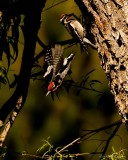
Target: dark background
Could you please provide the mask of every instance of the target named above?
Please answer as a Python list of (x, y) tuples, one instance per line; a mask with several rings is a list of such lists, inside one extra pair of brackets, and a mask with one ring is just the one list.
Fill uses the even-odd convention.
[[(55, 148), (67, 145), (74, 140), (85, 133), (83, 130), (86, 129), (95, 129), (112, 123), (121, 118), (118, 114), (118, 112), (113, 103), (113, 97), (109, 94), (108, 82), (105, 74), (100, 65), (100, 62), (97, 51), (93, 50), (90, 46), (88, 49), (89, 54), (84, 53), (80, 54), (80, 47), (78, 44), (71, 47), (64, 50), (64, 57), (68, 55), (73, 51), (76, 51), (75, 56), (72, 62), (72, 71), (71, 78), (76, 82), (80, 82), (82, 78), (86, 76), (87, 73), (93, 70), (95, 70), (89, 74), (88, 82), (85, 83), (85, 87), (89, 88), (89, 81), (94, 80), (99, 80), (93, 84), (93, 88), (98, 91), (95, 91), (84, 89), (78, 94), (78, 87), (71, 87), (69, 93), (65, 90), (63, 86), (58, 89), (59, 98), (54, 94), (54, 101), (51, 96), (45, 96), (46, 92), (46, 87), (43, 87), (44, 82), (41, 80), (30, 81), (29, 91), (26, 102), (22, 110), (16, 120), (7, 138), (6, 143), (9, 153), (9, 155), (5, 158), (10, 160), (21, 159), (26, 160), (28, 158), (20, 156), (15, 153), (20, 153), (24, 151), (33, 154), (38, 154), (42, 153), (37, 151), (43, 144), (43, 139), (50, 137), (49, 141)], [(70, 0), (48, 9), (53, 3), (54, 1), (48, 0), (44, 9), (42, 12), (42, 16), (40, 29), (38, 34), (41, 39), (47, 46), (50, 42), (61, 41), (71, 38), (71, 37), (65, 28), (59, 23), (59, 18), (62, 13), (75, 13), (79, 18), (81, 14), (73, 0)], [(77, 145), (72, 146), (68, 148), (68, 153), (87, 153), (94, 152), (100, 143), (99, 139), (100, 140), (105, 139), (109, 136), (104, 131)], [(110, 143), (109, 148), (107, 154), (112, 154), (113, 152), (112, 148), (114, 148), (117, 152), (122, 149), (127, 149), (128, 143), (126, 140), (127, 132), (123, 124), (117, 134), (120, 136), (115, 136)], [(20, 67), (24, 41), (23, 36), (21, 31), (20, 33), (19, 51), (20, 53), (16, 62), (11, 65), (8, 78), (11, 82), (14, 79), (13, 74), (18, 74)], [(4, 104), (13, 92), (15, 88), (10, 90), (7, 85), (1, 85), (0, 95), (1, 99), (0, 101), (0, 105)], [(36, 49), (36, 55), (42, 50), (38, 43)], [(82, 159), (90, 159), (91, 155), (87, 155)], [(100, 146), (98, 151), (101, 151), (104, 145), (104, 143)], [(43, 65), (43, 58), (38, 62)], [(54, 4), (60, 1), (59, 0), (55, 0)], [(70, 79), (69, 75), (65, 79)], [(25, 15), (21, 15), (23, 19)], [(4, 59), (6, 64), (6, 56)], [(112, 132), (110, 128), (108, 132)], [(95, 156), (92, 158), (97, 159)]]

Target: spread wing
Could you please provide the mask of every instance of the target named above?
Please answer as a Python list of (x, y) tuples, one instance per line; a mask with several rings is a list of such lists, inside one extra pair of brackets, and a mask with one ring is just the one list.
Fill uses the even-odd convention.
[(48, 47), (48, 50), (47, 48), (46, 53), (44, 57), (44, 61), (43, 72), (43, 76), (44, 78), (49, 76), (52, 77), (53, 71), (53, 61), (52, 52), (50, 47)]
[(52, 79), (54, 79), (54, 78), (62, 66), (63, 62), (63, 55), (62, 57), (63, 53), (63, 49), (61, 45), (57, 44), (55, 44), (54, 48), (50, 49), (52, 50), (53, 64), (53, 75)]
[(71, 62), (74, 56), (74, 55), (72, 52), (69, 56), (64, 59), (62, 68), (61, 68), (56, 76), (61, 76), (59, 77), (63, 80), (67, 74), (71, 66)]

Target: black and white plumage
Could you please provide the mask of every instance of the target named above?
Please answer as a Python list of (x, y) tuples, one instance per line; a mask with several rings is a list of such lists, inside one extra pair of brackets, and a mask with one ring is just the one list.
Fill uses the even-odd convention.
[(69, 70), (71, 66), (71, 62), (74, 56), (74, 54), (72, 53), (67, 57), (63, 59), (63, 49), (61, 45), (57, 44), (55, 44), (55, 46), (50, 49), (50, 47), (47, 51), (44, 59), (44, 67), (46, 71), (45, 72), (43, 76), (45, 78), (49, 76), (50, 77), (49, 80), (48, 88), (47, 89), (48, 91), (46, 95), (47, 95), (51, 92), (53, 92), (57, 90), (58, 88), (62, 83)]
[(70, 17), (74, 14), (68, 14), (70, 15), (66, 14), (62, 14), (60, 17), (60, 22), (65, 26), (68, 31), (76, 41), (78, 41), (84, 50), (85, 49), (87, 48), (87, 44), (93, 46), (91, 47), (96, 48), (96, 46), (89, 41), (86, 37), (86, 32), (85, 30), (79, 21), (75, 19), (71, 19)]
[(51, 47), (48, 47), (46, 51), (46, 53), (44, 59), (44, 64), (43, 69), (44, 71), (43, 76), (44, 78), (51, 75), (49, 74), (52, 74), (53, 68), (52, 55)]

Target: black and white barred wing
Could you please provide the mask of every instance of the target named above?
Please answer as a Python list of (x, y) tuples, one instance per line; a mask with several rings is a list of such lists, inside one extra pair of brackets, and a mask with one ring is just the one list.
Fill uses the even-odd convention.
[(46, 50), (46, 53), (44, 57), (44, 61), (43, 72), (43, 76), (44, 78), (51, 75), (52, 78), (53, 70), (53, 60), (51, 47), (47, 47), (49, 48)]
[(52, 79), (54, 79), (54, 78), (62, 66), (63, 62), (63, 47), (61, 45), (57, 44), (55, 44), (54, 48), (50, 49), (52, 50), (53, 64), (53, 75)]
[(72, 52), (69, 56), (64, 59), (63, 63), (63, 67), (61, 68), (56, 76), (58, 76), (59, 75), (62, 80), (64, 79), (68, 72), (71, 66), (72, 58), (73, 60), (74, 55)]

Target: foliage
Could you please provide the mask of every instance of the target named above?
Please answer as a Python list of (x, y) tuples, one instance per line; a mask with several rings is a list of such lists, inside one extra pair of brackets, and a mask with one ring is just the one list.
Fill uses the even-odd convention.
[[(72, 39), (68, 38), (65, 40), (54, 41), (47, 44), (45, 44), (36, 32), (38, 30), (35, 22), (33, 22), (30, 15), (26, 14), (27, 9), (22, 12), (19, 11), (18, 14), (11, 15), (5, 12), (0, 20), (0, 63), (0, 84), (9, 84), (10, 89), (15, 87), (17, 85), (16, 90), (10, 99), (4, 106), (3, 113), (1, 111), (0, 115), (3, 119), (3, 123), (12, 111), (20, 112), (20, 108), (15, 107), (15, 103), (17, 106), (17, 100), (23, 93), (23, 102), (19, 105), (22, 106), (25, 102), (27, 95), (29, 84), (30, 79), (37, 82), (39, 80), (41, 83), (41, 89), (45, 94), (47, 90), (48, 83), (47, 79), (42, 78), (43, 72), (44, 56), (48, 47), (55, 43), (58, 43), (65, 47), (65, 51), (68, 47), (69, 51), (70, 51), (76, 47), (76, 42)], [(86, 129), (82, 130), (82, 136), (63, 147), (55, 147), (49, 142), (49, 138), (43, 141), (42, 145), (35, 154), (31, 154), (26, 151), (16, 154), (22, 157), (26, 157), (34, 159), (44, 159), (52, 160), (60, 159), (58, 160), (67, 159), (71, 158), (71, 160), (87, 155), (91, 156), (93, 155), (100, 154), (102, 159), (105, 160), (109, 159), (112, 160), (125, 159), (124, 150), (118, 152), (114, 151), (111, 155), (105, 156), (107, 150), (109, 146), (110, 142), (116, 134), (122, 123), (120, 120), (115, 123), (97, 129), (87, 130)], [(98, 95), (97, 106), (102, 108), (103, 108), (105, 114), (109, 113), (113, 114), (113, 105), (115, 108), (114, 99), (110, 92), (104, 91), (97, 89), (98, 84), (100, 87), (104, 84), (97, 77), (93, 78), (91, 76), (95, 73), (96, 69), (94, 66), (93, 69), (88, 69), (84, 74), (78, 81), (73, 78), (73, 75), (75, 71), (71, 69), (64, 81), (57, 91), (50, 94), (53, 101), (56, 97), (60, 100), (60, 92), (66, 91), (69, 96), (70, 92), (74, 96), (84, 96), (83, 92), (84, 93), (90, 91)], [(71, 152), (67, 149), (78, 142), (81, 143), (85, 141), (93, 140), (92, 137), (101, 132), (104, 133), (105, 131), (107, 138), (98, 142), (104, 142), (105, 144), (101, 150), (101, 152), (97, 152), (98, 148), (93, 152), (83, 153), (68, 153)], [(10, 82), (8, 79), (8, 72), (13, 64), (17, 62), (18, 56), (19, 58), (21, 53), (23, 56), (19, 75), (13, 74), (14, 80)], [(34, 40), (34, 44), (39, 46), (42, 51), (36, 52), (34, 47), (28, 43), (32, 41), (30, 40)], [(7, 152), (7, 148), (3, 148), (2, 152), (0, 157), (5, 157)], [(36, 37), (32, 37), (34, 33), (29, 32), (30, 29), (35, 27), (37, 30), (35, 32)], [(46, 11), (64, 2), (66, 2), (63, 1), (53, 5), (44, 11)], [(22, 54), (19, 50), (19, 44), (22, 43), (24, 50)], [(28, 18), (31, 22), (31, 28), (27, 28), (24, 23), (25, 22), (29, 24)], [(33, 53), (26, 49), (27, 48), (33, 48), (34, 52)], [(23, 36), (23, 44), (20, 40), (20, 37), (21, 33)], [(5, 61), (4, 56), (7, 60), (7, 68), (3, 62)], [(82, 19), (85, 26), (85, 21), (81, 15), (78, 19)], [(76, 51), (80, 53), (80, 47), (77, 47)], [(107, 129), (111, 129), (111, 132), (108, 132)], [(26, 48), (26, 39), (28, 44)], [(10, 106), (12, 108), (7, 111)], [(32, 55), (32, 57), (29, 56)]]
[[(54, 147), (50, 142), (50, 138), (49, 136), (46, 140), (44, 139), (42, 140), (43, 144), (40, 148), (37, 149), (36, 154), (31, 154), (25, 151), (24, 151), (20, 153), (14, 153), (16, 154), (21, 157), (22, 157), (21, 159), (25, 157), (27, 158), (36, 159), (40, 159), (57, 160), (61, 160), (68, 159), (73, 160), (77, 159), (82, 156), (86, 155), (90, 155), (91, 157), (91, 153), (79, 153), (73, 154), (69, 153), (68, 148), (75, 144), (75, 143), (79, 143), (80, 139), (81, 138), (78, 138), (73, 141), (67, 145), (63, 147), (59, 147), (55, 148)], [(112, 147), (113, 153), (110, 155), (99, 156), (100, 158), (100, 160), (126, 160), (125, 152), (128, 150), (122, 149), (121, 150), (117, 152), (118, 151), (115, 151), (114, 147)], [(3, 153), (1, 153), (0, 158), (4, 158), (5, 157), (7, 148), (4, 148)]]
[(112, 147), (113, 153), (110, 155), (106, 155), (102, 157), (102, 160), (126, 160), (126, 158), (125, 154), (126, 150), (125, 149), (121, 149), (121, 150), (117, 152), (118, 151), (114, 151), (116, 150)]

